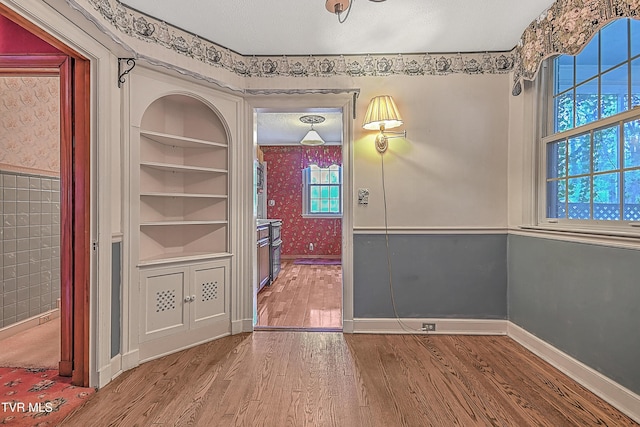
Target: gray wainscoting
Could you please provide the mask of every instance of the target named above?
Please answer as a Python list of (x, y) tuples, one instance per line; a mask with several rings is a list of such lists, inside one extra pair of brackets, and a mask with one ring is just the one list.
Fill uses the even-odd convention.
[(508, 241), (509, 273), (509, 319), (534, 335), (593, 368), (636, 393), (640, 393), (640, 251), (635, 250), (514, 235), (510, 235)]
[[(389, 239), (395, 299), (398, 315), (403, 318), (424, 318), (429, 317), (450, 318), (507, 319), (507, 295), (506, 234), (478, 234), (414, 235), (390, 235)], [(385, 240), (385, 235), (355, 234), (354, 239), (354, 318), (394, 318), (390, 292)]]
[(41, 314), (57, 307), (57, 300), (60, 296), (60, 182), (57, 178), (0, 171), (0, 241), (1, 245), (0, 270), (0, 278), (2, 285), (0, 292), (0, 327), (4, 327)]
[(121, 310), (122, 268), (121, 270), (122, 262), (122, 242), (112, 242), (112, 274), (111, 297), (111, 357), (113, 357), (120, 353), (121, 333)]

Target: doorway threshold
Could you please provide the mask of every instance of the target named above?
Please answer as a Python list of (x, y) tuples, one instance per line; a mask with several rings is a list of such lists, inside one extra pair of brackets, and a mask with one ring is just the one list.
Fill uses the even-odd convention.
[(329, 327), (303, 327), (281, 326), (254, 326), (254, 331), (265, 331), (288, 332), (343, 332), (343, 328)]

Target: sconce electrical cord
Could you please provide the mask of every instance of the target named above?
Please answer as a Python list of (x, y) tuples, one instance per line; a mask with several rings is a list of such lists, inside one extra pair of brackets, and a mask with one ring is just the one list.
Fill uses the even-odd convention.
[(383, 200), (384, 222), (385, 235), (386, 253), (387, 263), (389, 278), (389, 286), (392, 306), (395, 318), (403, 330), (414, 332), (423, 332), (422, 330), (413, 328), (403, 322), (400, 317), (397, 311), (394, 293), (392, 266), (390, 251), (388, 225), (388, 220), (387, 203), (385, 179), (384, 158), (384, 153), (380, 153), (381, 161), (381, 172), (382, 180)]

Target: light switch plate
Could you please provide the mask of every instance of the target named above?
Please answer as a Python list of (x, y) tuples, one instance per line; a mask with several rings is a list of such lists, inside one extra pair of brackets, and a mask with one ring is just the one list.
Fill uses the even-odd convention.
[(358, 204), (363, 205), (368, 205), (369, 199), (369, 189), (363, 188), (359, 188), (358, 191)]

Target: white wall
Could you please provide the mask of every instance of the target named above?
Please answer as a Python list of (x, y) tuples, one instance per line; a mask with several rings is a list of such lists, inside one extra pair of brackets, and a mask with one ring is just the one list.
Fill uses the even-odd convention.
[(354, 206), (354, 228), (382, 227), (384, 223), (380, 156), (374, 148), (375, 132), (362, 129), (362, 120), (369, 102), (374, 96), (387, 94), (393, 97), (404, 119), (404, 126), (394, 130), (407, 130), (407, 138), (390, 139), (390, 149), (385, 155), (385, 168), (389, 225), (399, 227), (475, 227), (507, 228), (507, 157), (508, 151), (511, 75), (475, 75), (454, 74), (443, 76), (414, 76), (303, 78), (279, 77), (250, 79), (248, 84), (250, 88), (291, 90), (332, 88), (355, 89), (360, 91), (356, 104), (356, 119), (354, 123), (354, 193), (357, 198), (357, 188), (369, 188), (369, 206)]
[(384, 155), (389, 225), (409, 227), (506, 227), (508, 98), (509, 75), (452, 75), (447, 76), (403, 77), (364, 79), (358, 107), (359, 118), (357, 123), (354, 147), (355, 169), (355, 188), (370, 188), (370, 205), (356, 208), (354, 222), (357, 227), (375, 227), (383, 224), (383, 203), (380, 159), (373, 147), (374, 133), (361, 129), (361, 119), (365, 112), (369, 99), (379, 94), (389, 94), (394, 97), (403, 116), (407, 133), (407, 139), (391, 139), (389, 151)]

